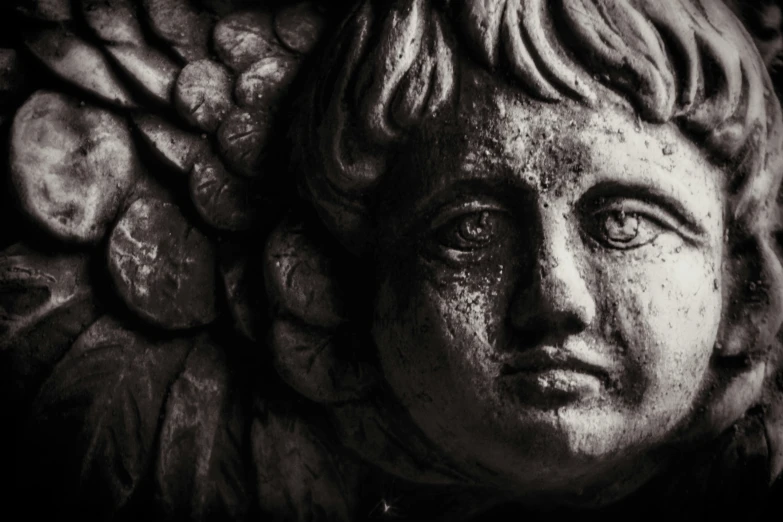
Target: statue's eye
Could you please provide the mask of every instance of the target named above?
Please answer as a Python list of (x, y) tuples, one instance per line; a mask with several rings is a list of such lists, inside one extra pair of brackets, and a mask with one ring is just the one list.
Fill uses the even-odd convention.
[(481, 210), (460, 215), (450, 220), (439, 229), (437, 235), (440, 243), (450, 249), (461, 251), (473, 251), (487, 247), (496, 239), (499, 226), (500, 212), (488, 210)]
[(615, 249), (628, 250), (640, 247), (651, 243), (663, 233), (671, 231), (673, 227), (666, 224), (668, 220), (659, 218), (660, 211), (648, 209), (646, 204), (632, 203), (624, 201), (615, 201), (598, 209), (588, 216), (587, 231), (595, 240), (607, 247)]

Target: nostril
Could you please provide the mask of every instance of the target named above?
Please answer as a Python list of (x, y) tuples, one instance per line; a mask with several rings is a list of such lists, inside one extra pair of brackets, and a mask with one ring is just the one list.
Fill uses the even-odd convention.
[(577, 334), (583, 331), (587, 326), (578, 315), (568, 312), (559, 312), (555, 313), (533, 313), (528, 316), (529, 320), (522, 324), (511, 322), (511, 326), (513, 330), (511, 348), (517, 350), (524, 350), (546, 345), (556, 346), (562, 343), (568, 336)]

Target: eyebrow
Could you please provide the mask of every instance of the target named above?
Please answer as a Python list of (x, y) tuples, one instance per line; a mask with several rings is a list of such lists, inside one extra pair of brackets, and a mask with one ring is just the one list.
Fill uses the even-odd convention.
[(707, 232), (700, 219), (691, 212), (680, 200), (669, 193), (654, 186), (633, 180), (629, 181), (603, 180), (597, 183), (589, 188), (578, 200), (583, 201), (594, 201), (598, 198), (625, 197), (632, 195), (637, 199), (659, 206), (675, 217), (690, 229), (691, 233), (702, 238)]

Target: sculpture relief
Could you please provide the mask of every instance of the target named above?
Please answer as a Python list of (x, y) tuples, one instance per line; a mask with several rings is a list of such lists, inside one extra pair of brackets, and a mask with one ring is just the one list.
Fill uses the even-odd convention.
[(779, 508), (783, 451), (780, 326), (783, 322), (780, 187), (783, 170), (783, 126), (777, 88), (779, 9), (773, 2), (570, 0), (288, 2), (231, 0), (28, 0), (5, 7), (0, 76), (3, 139), (8, 145), (0, 261), (0, 366), (8, 430), (2, 443), (16, 482), (10, 497), (34, 516), (70, 513), (91, 519), (240, 520), (506, 520), (564, 515), (613, 519), (638, 513), (703, 520), (732, 515), (754, 519)]

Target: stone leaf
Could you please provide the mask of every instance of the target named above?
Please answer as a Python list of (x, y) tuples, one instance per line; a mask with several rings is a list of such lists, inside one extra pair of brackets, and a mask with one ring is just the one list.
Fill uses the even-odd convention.
[(190, 172), (197, 158), (208, 149), (207, 141), (199, 135), (182, 129), (174, 125), (170, 121), (151, 114), (140, 114), (134, 116), (133, 120), (143, 139), (153, 150), (158, 158), (167, 166), (184, 175)]
[(232, 95), (233, 87), (233, 80), (230, 73), (222, 64), (209, 60), (200, 60), (188, 64), (182, 71), (177, 79), (174, 94), (174, 100), (175, 106), (180, 115), (189, 123), (207, 132), (215, 132), (225, 116), (233, 107)]
[(118, 65), (142, 90), (146, 95), (161, 105), (167, 105), (171, 103), (175, 83), (181, 68), (159, 52), (149, 47), (128, 45), (111, 45), (106, 48), (106, 52), (115, 60)]
[(203, 10), (198, 9), (192, 0), (144, 0), (143, 5), (153, 32), (160, 38), (171, 46), (172, 50), (184, 61), (190, 62), (206, 58), (209, 54), (208, 46), (212, 25), (212, 18)]
[(275, 107), (285, 95), (298, 70), (299, 60), (291, 56), (282, 55), (266, 57), (250, 66), (239, 78), (235, 90), (235, 96), (239, 105), (246, 108), (264, 111), (273, 111)]
[(363, 397), (378, 381), (378, 375), (367, 361), (352, 360), (369, 345), (369, 339), (362, 340), (356, 335), (344, 328), (338, 331), (331, 331), (312, 327), (298, 321), (285, 318), (275, 318), (272, 325), (269, 344), (273, 357), (273, 363), (280, 377), (298, 392), (309, 399), (318, 403), (339, 403), (356, 400)]
[(214, 520), (240, 520), (246, 515), (249, 505), (248, 471), (245, 466), (247, 441), (241, 393), (227, 363), (223, 349), (203, 336), (189, 354), (183, 371), (171, 387), (165, 406), (159, 446), (158, 460), (155, 469), (155, 489), (156, 501), (166, 519), (197, 521)]
[(145, 42), (141, 27), (138, 20), (136, 7), (132, 0), (81, 0), (80, 4), (83, 17), (89, 26), (101, 40), (114, 44), (128, 44), (142, 46)]
[(251, 228), (255, 220), (257, 213), (253, 198), (253, 192), (247, 180), (229, 173), (220, 161), (214, 157), (206, 157), (196, 161), (190, 176), (190, 195), (196, 209), (205, 222), (216, 229), (228, 231), (242, 231)]
[(135, 103), (131, 94), (118, 78), (105, 57), (99, 50), (63, 28), (36, 30), (25, 39), (25, 44), (32, 54), (57, 76), (96, 96), (105, 101), (123, 107), (134, 108)]
[(278, 55), (289, 52), (282, 47), (274, 32), (272, 15), (268, 11), (260, 10), (248, 10), (235, 12), (221, 19), (214, 28), (213, 44), (216, 52), (222, 61), (236, 72), (242, 72), (255, 62), (262, 58), (273, 55)]
[(324, 25), (323, 15), (319, 11), (313, 2), (306, 1), (285, 6), (276, 13), (274, 24), (275, 32), (281, 42), (289, 49), (295, 52), (304, 54), (310, 52), (318, 41), (323, 31)]
[(330, 329), (334, 329), (347, 320), (346, 313), (345, 297), (338, 286), (338, 273), (336, 263), (320, 238), (326, 235), (311, 227), (300, 216), (288, 215), (269, 236), (264, 254), (264, 263), (265, 285), (273, 308), (278, 315), (290, 315), (309, 325)]
[(61, 94), (48, 91), (37, 91), (16, 114), (11, 131), (10, 158), (10, 178), (22, 211), (37, 224), (56, 237), (66, 241), (88, 243), (100, 240), (116, 215), (137, 174), (136, 154), (129, 129), (124, 119), (107, 110), (85, 104)]
[(94, 514), (105, 520), (112, 518), (126, 505), (146, 475), (151, 464), (160, 421), (159, 417), (168, 388), (181, 372), (191, 343), (188, 339), (154, 341), (128, 329), (113, 319), (105, 317), (98, 321), (79, 338), (45, 383), (33, 406), (31, 421), (25, 440), (29, 444), (30, 472), (33, 477), (33, 485), (52, 492), (55, 496), (49, 500), (60, 503), (64, 508)]
[(71, 0), (20, 0), (18, 9), (22, 14), (50, 22), (66, 22), (70, 20), (72, 16)]
[(219, 266), (227, 301), (234, 323), (235, 329), (248, 340), (259, 341), (268, 322), (263, 279), (263, 274), (258, 268), (260, 264), (255, 257), (240, 244), (226, 242), (221, 245), (219, 253)]
[(17, 245), (0, 254), (0, 367), (3, 395), (13, 403), (22, 402), (41, 383), (77, 336), (98, 317), (98, 305), (90, 281), (88, 256), (81, 254), (50, 254)]
[(258, 491), (258, 501), (263, 513), (273, 520), (286, 520), (322, 522), (355, 520), (360, 483), (360, 470), (351, 457), (339, 453), (324, 443), (325, 436), (304, 419), (310, 416), (295, 413), (293, 405), (268, 400), (262, 406), (263, 410), (253, 422), (251, 430), (252, 445)]
[(145, 320), (164, 329), (177, 330), (205, 325), (216, 319), (216, 271), (214, 247), (208, 239), (188, 222), (175, 205), (154, 199), (139, 199), (130, 206), (115, 227), (109, 238), (108, 253), (109, 272), (121, 298), (132, 311)]
[(218, 145), (221, 155), (235, 172), (249, 178), (262, 177), (262, 166), (272, 128), (270, 114), (241, 109), (236, 109), (229, 114), (221, 124), (217, 134)]

